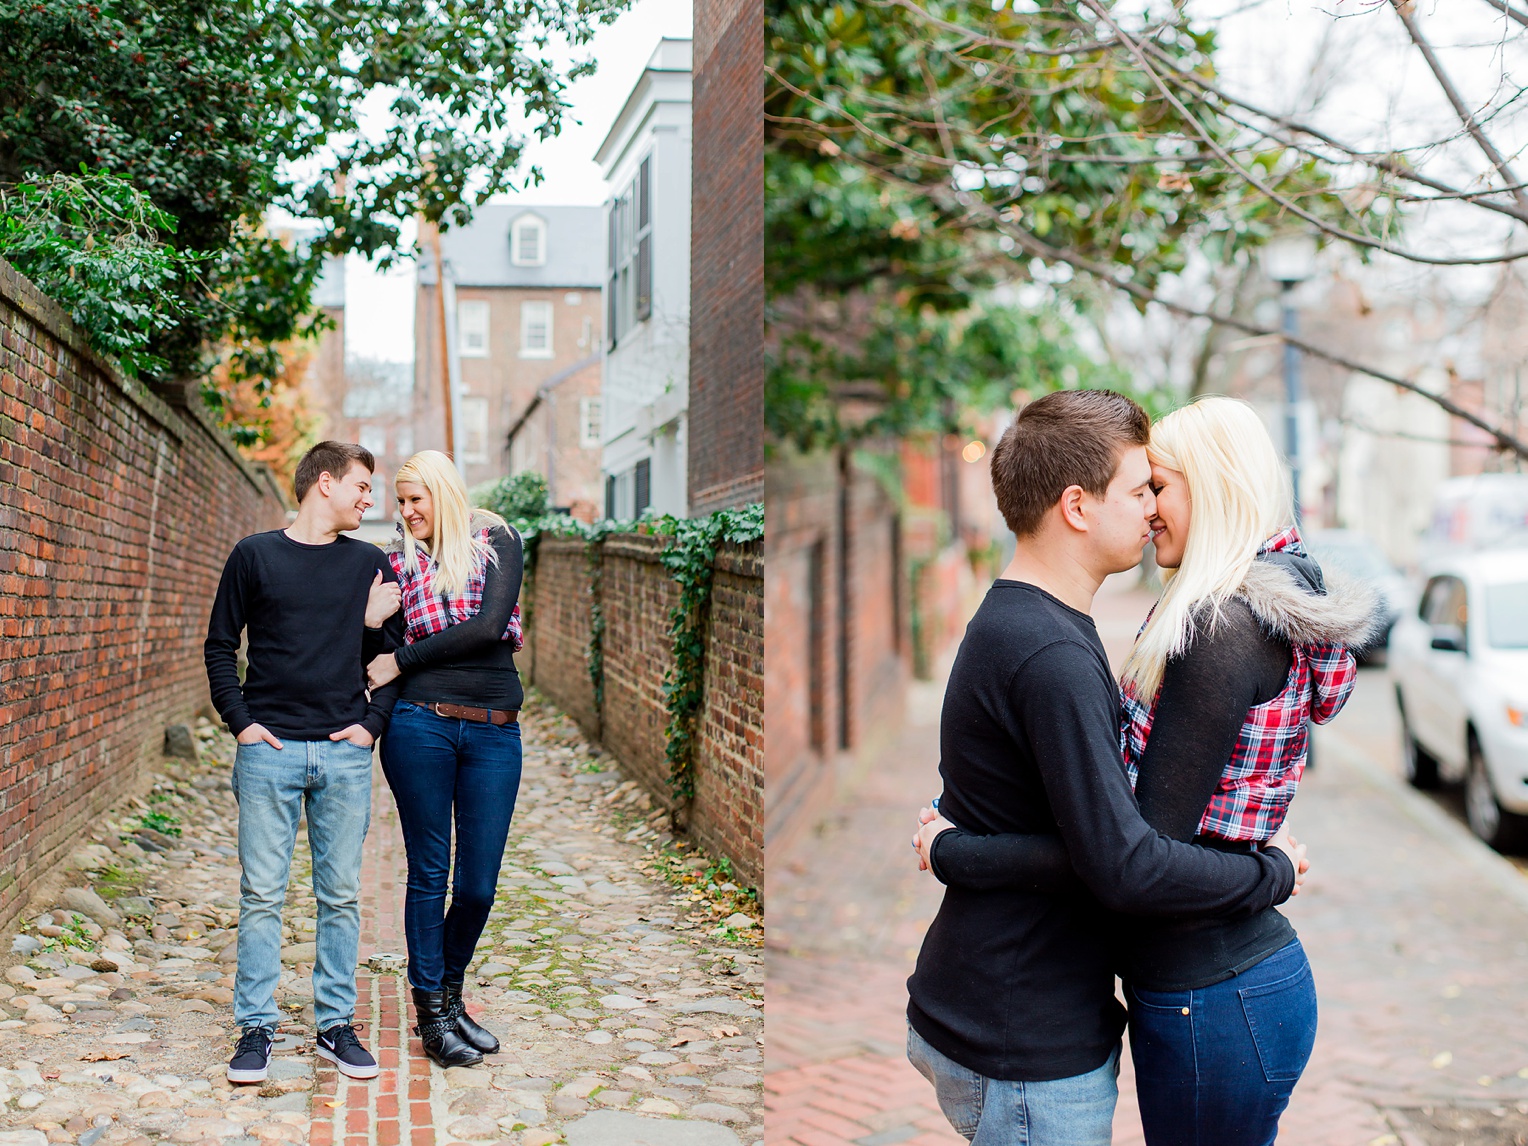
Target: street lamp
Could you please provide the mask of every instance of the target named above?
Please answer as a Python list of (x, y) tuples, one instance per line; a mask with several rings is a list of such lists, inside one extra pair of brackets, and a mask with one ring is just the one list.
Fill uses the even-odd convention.
[(1281, 285), (1282, 329), (1285, 335), (1283, 367), (1286, 396), (1286, 451), (1290, 465), (1295, 523), (1301, 525), (1299, 441), (1299, 406), (1301, 398), (1300, 351), (1288, 338), (1297, 335), (1297, 314), (1292, 302), (1292, 288), (1315, 273), (1316, 241), (1311, 234), (1296, 232), (1277, 236), (1264, 245), (1261, 254), (1263, 268), (1268, 277)]

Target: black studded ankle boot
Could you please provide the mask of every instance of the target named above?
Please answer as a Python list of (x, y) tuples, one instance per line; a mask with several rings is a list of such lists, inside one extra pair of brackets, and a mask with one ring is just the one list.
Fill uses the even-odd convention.
[(493, 1034), (475, 1022), (467, 1013), (463, 999), (463, 980), (450, 981), (445, 979), (443, 986), (448, 1005), (454, 1017), (456, 1033), (467, 1043), (485, 1055), (498, 1053), (499, 1043)]
[(433, 991), (412, 987), (412, 996), (418, 1021), (415, 1031), (420, 1037), (425, 1051), (429, 1058), (443, 1067), (476, 1065), (482, 1062), (483, 1055), (457, 1032), (456, 1021), (445, 991)]

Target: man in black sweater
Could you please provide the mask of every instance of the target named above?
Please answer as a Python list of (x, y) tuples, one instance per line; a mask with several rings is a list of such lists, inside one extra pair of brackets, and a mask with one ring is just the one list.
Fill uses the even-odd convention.
[[(318, 1052), (350, 1077), (373, 1078), (378, 1065), (353, 1031), (362, 847), (369, 822), (373, 744), (385, 729), (397, 693), (397, 684), (366, 692), (365, 661), (402, 644), (396, 577), (380, 548), (340, 534), (358, 528), (371, 500), (373, 456), (358, 445), (323, 441), (300, 460), (294, 483), (300, 509), (290, 527), (241, 539), (225, 565), (209, 623), (205, 657), (213, 703), (238, 741), (232, 784), (239, 806), (239, 855), (242, 871), (234, 1015), (243, 1032), (227, 1072), (231, 1082), (264, 1081), (279, 1016), (274, 993), (281, 971), (281, 915), (299, 819), (306, 811), (317, 912), (313, 982)], [(248, 633), (247, 672), (241, 684), (236, 664), (241, 634)]]
[(999, 507), (1018, 540), (1015, 556), (969, 623), (948, 683), (941, 722), (942, 815), (969, 832), (1060, 835), (1084, 886), (1065, 893), (948, 887), (909, 981), (909, 1058), (932, 1082), (951, 1125), (978, 1145), (1105, 1146), (1110, 1140), (1123, 1012), (1115, 998), (1104, 911), (1176, 915), (1251, 913), (1281, 902), (1294, 891), (1301, 857), (1285, 836), (1259, 855), (1228, 854), (1173, 841), (1150, 828), (1140, 816), (1121, 758), (1118, 689), (1088, 610), (1104, 577), (1134, 567), (1149, 539), (1154, 502), (1145, 448), (1150, 420), (1130, 399), (1108, 391), (1062, 391), (1034, 401), (1008, 429), (992, 455), (992, 476)]

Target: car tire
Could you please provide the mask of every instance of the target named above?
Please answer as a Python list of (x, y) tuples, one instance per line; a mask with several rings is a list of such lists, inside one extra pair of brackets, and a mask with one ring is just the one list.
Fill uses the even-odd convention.
[(1437, 759), (1423, 748), (1412, 733), (1406, 716), (1403, 699), (1398, 688), (1396, 698), (1402, 724), (1403, 761), (1406, 780), (1411, 786), (1420, 790), (1434, 790), (1440, 786), (1440, 771)]
[(1496, 796), (1482, 750), (1476, 737), (1472, 733), (1469, 743), (1469, 761), (1465, 784), (1465, 800), (1467, 820), (1474, 835), (1499, 852), (1519, 852), (1528, 847), (1528, 816), (1518, 815), (1502, 808)]

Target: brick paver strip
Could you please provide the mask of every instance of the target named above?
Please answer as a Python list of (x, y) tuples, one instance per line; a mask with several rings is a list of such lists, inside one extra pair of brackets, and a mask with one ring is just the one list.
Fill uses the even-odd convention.
[[(373, 973), (364, 966), (377, 953), (404, 953), (403, 908), (407, 869), (405, 852), (393, 799), (378, 767), (374, 777), (372, 819), (363, 854), (361, 906), (362, 922), (360, 957), (362, 967), (357, 976), (357, 1019), (363, 1041), (378, 1059), (379, 1076), (372, 1080), (347, 1079), (325, 1060), (314, 1058), (318, 1084), (313, 1113), (313, 1141), (331, 1146), (399, 1146), (405, 1139), (413, 1146), (435, 1146), (435, 1131), (430, 1103), (430, 1070), (417, 1038), (410, 1033), (414, 1022), (405, 975)], [(400, 1103), (399, 1094), (419, 1097), (422, 1101)]]

